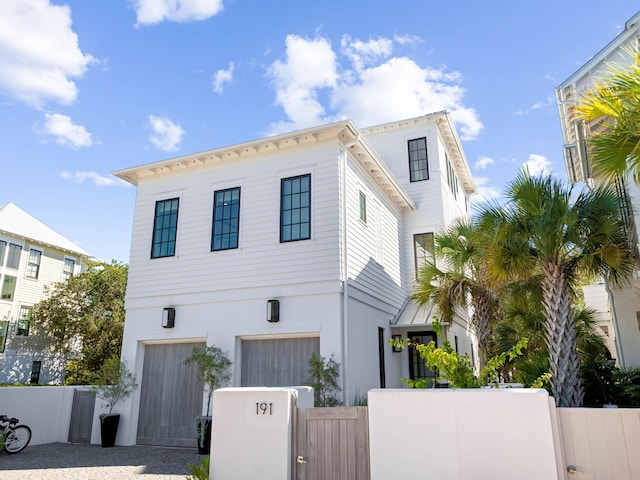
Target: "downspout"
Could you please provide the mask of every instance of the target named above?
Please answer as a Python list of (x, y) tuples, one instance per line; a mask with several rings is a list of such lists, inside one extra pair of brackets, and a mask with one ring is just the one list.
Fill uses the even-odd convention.
[(341, 358), (342, 356), (342, 381), (343, 403), (345, 406), (349, 406), (347, 386), (347, 374), (348, 330), (348, 268), (347, 227), (348, 223), (347, 218), (347, 169), (348, 149), (358, 143), (360, 139), (360, 134), (358, 133), (355, 139), (347, 143), (342, 145), (340, 153), (342, 164), (342, 247), (343, 277), (343, 300), (341, 321), (342, 333)]

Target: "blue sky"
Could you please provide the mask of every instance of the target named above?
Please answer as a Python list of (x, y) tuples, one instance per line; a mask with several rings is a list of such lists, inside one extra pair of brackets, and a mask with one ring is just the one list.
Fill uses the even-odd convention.
[(441, 2), (407, 0), (352, 2), (281, 0), (271, 2), (240, 0), (1, 0), (0, 5), (0, 153), (2, 172), (1, 205), (11, 201), (100, 259), (128, 261), (135, 190), (110, 174), (116, 170), (346, 118), (363, 127), (446, 109), (451, 111), (482, 198), (497, 196), (525, 163), (535, 172), (546, 170), (565, 179), (561, 134), (553, 89), (614, 38), (639, 8), (628, 1), (540, 0), (534, 2), (453, 0)]

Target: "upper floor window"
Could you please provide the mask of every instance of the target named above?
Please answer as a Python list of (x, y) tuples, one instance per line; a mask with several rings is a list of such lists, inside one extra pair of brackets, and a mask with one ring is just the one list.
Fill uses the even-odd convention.
[(26, 277), (31, 278), (37, 279), (38, 278), (41, 259), (42, 255), (42, 251), (34, 249), (30, 249), (28, 263), (26, 271)]
[(458, 180), (455, 171), (451, 162), (447, 154), (445, 152), (445, 158), (447, 170), (447, 181), (448, 185), (454, 196), (457, 200), (458, 188)]
[(156, 202), (153, 234), (151, 254), (151, 258), (157, 258), (175, 256), (175, 248), (177, 232), (177, 228), (179, 199), (175, 198)]
[(19, 318), (17, 322), (16, 335), (19, 336), (28, 336), (30, 328), (30, 319), (31, 315), (32, 307), (28, 306), (21, 306), (20, 311)]
[(67, 258), (65, 258), (64, 261), (62, 277), (63, 281), (67, 281), (73, 276), (74, 272), (75, 264), (75, 260)]
[(214, 196), (213, 226), (211, 250), (214, 251), (238, 248), (239, 224), (240, 192), (240, 187), (236, 187), (230, 189), (215, 191)]
[(20, 259), (22, 248), (20, 245), (10, 243), (9, 248), (7, 260), (7, 268), (18, 269), (19, 267)]
[(311, 195), (310, 174), (281, 179), (281, 218), (280, 241), (285, 242), (310, 239), (310, 209)]
[(4, 300), (12, 301), (13, 299), (16, 286), (16, 277), (14, 276), (5, 275), (0, 296), (1, 299)]
[(412, 182), (424, 180), (428, 180), (429, 178), (428, 162), (427, 157), (427, 146), (426, 137), (420, 137), (422, 138), (413, 139), (408, 141), (409, 166), (410, 174), (410, 181)]
[(7, 243), (6, 241), (0, 240), (0, 266), (1, 268), (4, 263), (4, 255)]
[(433, 261), (434, 257), (434, 237), (433, 233), (421, 233), (414, 235), (414, 249), (416, 273), (417, 278), (420, 270), (430, 261)]
[(360, 191), (359, 194), (359, 212), (360, 220), (364, 223), (366, 224), (367, 220), (366, 199), (366, 197), (364, 193)]

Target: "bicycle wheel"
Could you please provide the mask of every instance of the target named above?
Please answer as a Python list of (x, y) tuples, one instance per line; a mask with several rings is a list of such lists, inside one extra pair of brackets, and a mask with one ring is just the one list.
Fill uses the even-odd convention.
[(5, 442), (4, 448), (7, 453), (11, 454), (20, 452), (27, 446), (31, 438), (31, 429), (25, 425), (19, 425), (9, 429)]

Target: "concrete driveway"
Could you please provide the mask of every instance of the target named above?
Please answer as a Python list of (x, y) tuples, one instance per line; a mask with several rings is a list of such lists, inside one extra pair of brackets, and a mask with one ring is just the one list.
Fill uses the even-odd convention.
[(198, 454), (196, 449), (186, 449), (140, 446), (103, 448), (97, 445), (55, 443), (43, 445), (29, 446), (21, 452), (11, 455), (0, 453), (0, 479), (5, 480), (182, 480), (188, 475), (187, 464), (200, 464), (203, 456)]

